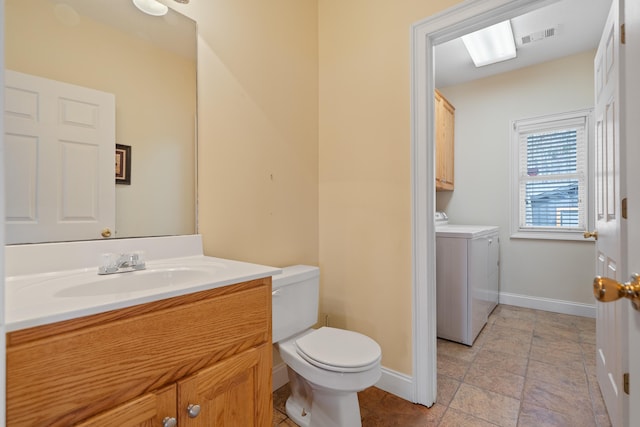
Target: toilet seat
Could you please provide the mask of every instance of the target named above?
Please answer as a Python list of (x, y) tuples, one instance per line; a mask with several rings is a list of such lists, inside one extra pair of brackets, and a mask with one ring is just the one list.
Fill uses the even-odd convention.
[(297, 353), (310, 364), (323, 369), (336, 372), (361, 372), (369, 369), (378, 364), (381, 358), (381, 350), (379, 345), (372, 339), (362, 334), (351, 331), (327, 327), (322, 327), (299, 338), (295, 342)]

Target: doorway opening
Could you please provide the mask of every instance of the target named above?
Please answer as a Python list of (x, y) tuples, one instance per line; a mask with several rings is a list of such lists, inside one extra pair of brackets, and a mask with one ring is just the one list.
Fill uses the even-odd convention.
[(435, 227), (434, 223), (435, 205), (435, 170), (434, 99), (435, 83), (434, 46), (455, 39), (463, 35), (550, 4), (558, 0), (484, 0), (463, 3), (444, 12), (412, 25), (411, 68), (412, 113), (411, 117), (412, 135), (411, 149), (412, 171), (413, 296), (413, 401), (430, 407), (435, 403), (437, 387), (436, 352)]

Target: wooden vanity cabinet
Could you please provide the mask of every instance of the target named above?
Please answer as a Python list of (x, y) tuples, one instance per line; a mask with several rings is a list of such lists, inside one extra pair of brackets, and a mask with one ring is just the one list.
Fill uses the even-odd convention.
[(30, 426), (141, 427), (163, 426), (164, 421), (175, 418), (179, 427), (252, 426), (271, 426), (272, 420), (271, 277), (252, 281), (44, 326), (14, 332), (7, 334), (7, 427)]
[(436, 191), (450, 190), (454, 190), (454, 127), (455, 109), (437, 89), (435, 92), (435, 134), (436, 156)]

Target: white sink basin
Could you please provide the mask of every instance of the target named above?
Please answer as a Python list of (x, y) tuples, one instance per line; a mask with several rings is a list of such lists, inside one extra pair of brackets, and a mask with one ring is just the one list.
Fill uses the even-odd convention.
[(49, 274), (36, 275), (17, 278), (19, 286), (11, 286), (12, 279), (8, 279), (12, 295), (39, 299), (43, 297), (58, 299), (89, 298), (95, 300), (100, 297), (119, 298), (166, 291), (172, 289), (178, 289), (210, 284), (222, 275), (228, 272), (228, 267), (223, 263), (210, 259), (206, 260), (190, 258), (177, 261), (148, 262), (145, 270), (99, 275), (96, 268), (57, 272)]
[(53, 294), (54, 297), (64, 297), (68, 298), (131, 293), (179, 285), (183, 286), (191, 284), (204, 283), (213, 280), (215, 274), (219, 269), (213, 266), (205, 266), (193, 267), (154, 267), (144, 270), (106, 275), (91, 274), (87, 273), (71, 277), (63, 277), (50, 280), (48, 285), (55, 286), (57, 281), (62, 281), (67, 285)]
[[(211, 290), (225, 286), (267, 277), (282, 272), (277, 268), (202, 255), (202, 244), (200, 236), (176, 236), (46, 244), (15, 245), (5, 248), (6, 264), (4, 307), (5, 330), (9, 332), (82, 317), (180, 296)], [(107, 253), (128, 253), (141, 252), (145, 254), (146, 270), (103, 275), (99, 275), (97, 262)]]

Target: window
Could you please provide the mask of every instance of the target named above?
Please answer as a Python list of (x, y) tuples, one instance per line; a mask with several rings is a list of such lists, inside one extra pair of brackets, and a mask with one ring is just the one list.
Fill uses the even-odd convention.
[(512, 141), (512, 237), (554, 239), (583, 239), (582, 235), (591, 225), (591, 211), (589, 178), (590, 116), (592, 111), (581, 111), (544, 117), (514, 121), (512, 125), (513, 132)]

